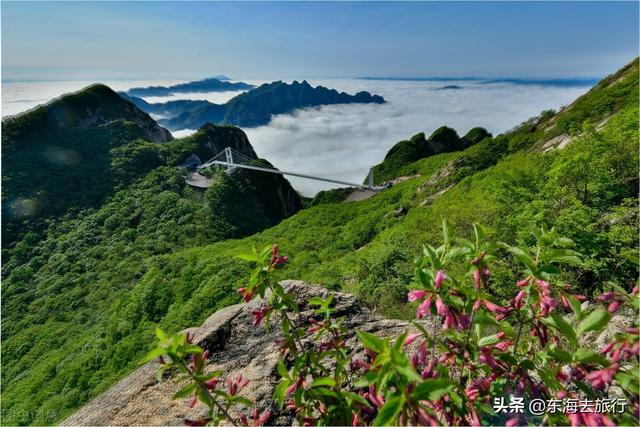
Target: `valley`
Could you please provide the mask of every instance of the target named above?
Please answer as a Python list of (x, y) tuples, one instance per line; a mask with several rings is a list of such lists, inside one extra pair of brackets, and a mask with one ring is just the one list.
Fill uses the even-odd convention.
[[(428, 139), (423, 132), (395, 144), (375, 170), (376, 185), (393, 180), (391, 187), (369, 198), (343, 203), (349, 192), (343, 189), (324, 191), (312, 198), (302, 197), (283, 176), (252, 171), (216, 174), (213, 186), (205, 190), (190, 188), (179, 165), (194, 154), (204, 161), (230, 146), (252, 159), (260, 159), (243, 129), (229, 125), (204, 124), (191, 136), (175, 139), (148, 115), (106, 86), (94, 86), (22, 115), (3, 120), (3, 365), (3, 418), (12, 424), (52, 424), (62, 420), (134, 369), (152, 344), (155, 325), (171, 333), (202, 323), (212, 313), (241, 300), (236, 292), (250, 268), (234, 256), (248, 249), (278, 243), (291, 262), (275, 273), (277, 279), (297, 279), (357, 295), (366, 305), (391, 318), (413, 318), (416, 308), (405, 301), (414, 278), (414, 259), (424, 244), (441, 240), (440, 221), (444, 216), (459, 235), (469, 237), (472, 223), (483, 223), (491, 239), (527, 245), (530, 222), (551, 226), (577, 243), (586, 257), (583, 266), (563, 269), (562, 278), (577, 292), (593, 296), (607, 282), (627, 288), (637, 279), (638, 267), (631, 260), (637, 252), (638, 190), (638, 62), (637, 58), (565, 108), (541, 113), (511, 130), (494, 135), (479, 126), (465, 133), (441, 126)], [(493, 269), (491, 293), (498, 299), (510, 296), (518, 279), (513, 258)], [(552, 149), (550, 142), (564, 135), (571, 136), (569, 144)]]

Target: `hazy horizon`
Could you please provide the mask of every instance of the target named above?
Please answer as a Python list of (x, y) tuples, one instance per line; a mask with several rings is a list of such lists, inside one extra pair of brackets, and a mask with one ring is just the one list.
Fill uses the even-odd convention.
[(198, 3), (144, 2), (137, 3), (113, 2), (2, 2), (2, 81), (49, 80), (194, 79), (225, 73), (235, 79), (352, 78), (368, 76), (415, 77), (582, 77), (599, 78), (612, 72), (638, 54), (638, 2), (448, 2), (336, 2), (210, 2)]

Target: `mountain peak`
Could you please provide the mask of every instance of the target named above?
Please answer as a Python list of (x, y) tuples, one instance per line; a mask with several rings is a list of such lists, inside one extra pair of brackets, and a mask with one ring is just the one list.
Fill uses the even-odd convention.
[(10, 131), (17, 130), (28, 132), (54, 128), (91, 128), (110, 124), (117, 121), (132, 122), (139, 126), (143, 132), (144, 138), (152, 142), (166, 142), (174, 139), (166, 129), (161, 127), (146, 113), (104, 84), (96, 83), (75, 92), (69, 93), (20, 114), (3, 119), (3, 125), (7, 126)]

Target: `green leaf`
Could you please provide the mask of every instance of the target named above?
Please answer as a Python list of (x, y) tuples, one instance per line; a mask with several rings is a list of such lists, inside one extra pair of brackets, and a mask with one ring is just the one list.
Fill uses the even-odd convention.
[(168, 341), (168, 338), (166, 334), (158, 327), (156, 327), (155, 332), (156, 337), (157, 337), (160, 342), (164, 343)]
[(337, 393), (335, 391), (325, 387), (316, 387), (311, 390), (313, 390), (323, 395), (338, 399), (338, 397)]
[(397, 353), (402, 351), (405, 342), (408, 335), (408, 331), (405, 331), (402, 335), (395, 340), (393, 347), (393, 351)]
[(322, 306), (324, 302), (323, 298), (322, 298), (318, 296), (314, 296), (316, 297), (313, 297), (308, 300), (309, 304), (314, 305)]
[(559, 348), (555, 347), (553, 347), (548, 351), (550, 355), (554, 357), (557, 360), (563, 363), (569, 363), (571, 362), (573, 358), (571, 354)]
[(358, 337), (365, 347), (379, 354), (384, 352), (386, 346), (384, 341), (375, 335), (367, 332), (361, 331), (357, 331)]
[(536, 265), (533, 259), (523, 250), (517, 247), (510, 246), (505, 244), (505, 248), (516, 257), (516, 259), (526, 266), (532, 272), (536, 271)]
[(563, 333), (569, 342), (574, 351), (577, 347), (577, 337), (576, 333), (574, 329), (568, 321), (563, 317), (555, 313), (551, 313), (550, 317), (551, 317), (554, 326)]
[(443, 237), (445, 246), (449, 245), (453, 237), (453, 232), (448, 223), (446, 219), (447, 218), (442, 217), (442, 221)]
[(577, 319), (580, 320), (582, 319), (582, 310), (580, 302), (574, 297), (572, 295), (566, 294), (565, 296), (569, 303)]
[(243, 253), (236, 255), (235, 258), (246, 261), (251, 262), (258, 262), (259, 258), (257, 253)]
[(479, 244), (483, 239), (484, 241), (485, 234), (486, 234), (484, 229), (481, 225), (474, 223), (473, 224), (474, 233), (476, 240), (476, 244)]
[(574, 362), (585, 363), (598, 363), (602, 365), (608, 366), (609, 364), (606, 358), (602, 356), (602, 354), (584, 348), (580, 348), (575, 352), (574, 357)]
[(335, 382), (332, 378), (328, 377), (321, 377), (316, 379), (312, 382), (310, 386), (311, 388), (318, 387), (322, 386), (335, 387)]
[(374, 422), (373, 426), (380, 426), (397, 425), (397, 418), (401, 411), (404, 404), (404, 394), (399, 396), (395, 396), (388, 398), (386, 402), (379, 411), (378, 415)]
[(394, 367), (395, 371), (405, 377), (409, 381), (419, 381), (423, 378), (416, 372), (412, 365), (407, 363), (402, 365), (397, 365)]
[(173, 399), (177, 399), (186, 397), (192, 394), (192, 393), (195, 389), (197, 385), (195, 382), (189, 384), (177, 392), (173, 395)]
[(200, 354), (204, 351), (203, 350), (200, 346), (193, 344), (186, 344), (182, 349), (185, 354)]
[(446, 378), (436, 378), (434, 379), (427, 379), (416, 387), (411, 396), (417, 400), (437, 401), (438, 400), (456, 387), (454, 382)]
[(598, 331), (605, 327), (611, 319), (611, 315), (604, 309), (600, 308), (595, 310), (586, 317), (579, 323), (578, 328), (578, 334), (580, 335), (585, 332), (593, 330)]
[(547, 252), (545, 257), (549, 262), (553, 262), (561, 264), (578, 265), (582, 265), (582, 255), (578, 252), (573, 250), (567, 249), (552, 249)]
[(278, 403), (280, 410), (283, 408), (286, 395), (286, 391), (292, 381), (286, 379), (282, 379), (274, 389), (273, 399)]
[(538, 373), (543, 381), (545, 385), (553, 390), (558, 390), (562, 388), (562, 385), (548, 369), (543, 368), (538, 370)]
[(229, 398), (229, 403), (232, 404), (239, 404), (244, 405), (250, 408), (254, 406), (254, 402), (245, 397), (236, 395)]
[(144, 364), (155, 359), (160, 356), (166, 355), (167, 353), (165, 349), (160, 347), (157, 347), (152, 350), (148, 353), (142, 358), (140, 359), (139, 364)]
[(482, 338), (478, 341), (478, 346), (482, 347), (483, 346), (493, 345), (498, 343), (500, 340), (497, 335), (498, 334), (494, 334), (492, 335), (486, 336)]
[(347, 391), (343, 392), (343, 393), (347, 399), (351, 401), (353, 404), (353, 402), (358, 403), (364, 406), (371, 407), (370, 403), (363, 397), (361, 395), (351, 392)]
[(288, 371), (285, 366), (284, 362), (282, 358), (279, 358), (277, 365), (277, 370), (279, 374), (282, 378), (285, 378), (290, 379), (290, 376)]

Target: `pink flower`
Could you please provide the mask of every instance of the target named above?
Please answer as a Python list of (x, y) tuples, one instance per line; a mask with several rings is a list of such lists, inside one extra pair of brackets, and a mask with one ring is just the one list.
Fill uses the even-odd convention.
[(591, 372), (585, 375), (585, 379), (590, 382), (594, 388), (599, 389), (603, 389), (606, 385), (610, 384), (618, 368), (618, 364), (614, 363), (608, 367), (604, 369)]
[(445, 317), (448, 313), (448, 309), (441, 298), (437, 295), (435, 305), (436, 303), (437, 312), (441, 317)]
[(204, 386), (208, 389), (210, 390), (215, 388), (216, 387), (220, 380), (219, 378), (212, 378), (204, 383)]
[(252, 299), (254, 292), (253, 290), (249, 292), (247, 292), (246, 287), (242, 287), (237, 290), (237, 293), (241, 295), (246, 303), (247, 302), (248, 302)]
[(527, 296), (527, 291), (523, 289), (522, 291), (521, 289), (515, 298), (515, 307), (519, 309), (520, 308), (522, 307), (522, 303), (523, 299)]
[(556, 379), (557, 379), (562, 382), (566, 382), (569, 378), (568, 374), (567, 374), (561, 370), (555, 375)]
[(252, 323), (254, 326), (258, 326), (262, 321), (265, 316), (270, 312), (271, 308), (267, 306), (258, 310), (254, 310), (251, 314), (255, 317)]
[(527, 278), (521, 280), (517, 282), (517, 286), (519, 287), (523, 287), (528, 285), (531, 281), (531, 277), (527, 277)]
[(517, 417), (510, 418), (505, 424), (505, 427), (515, 427), (520, 425), (519, 417), (515, 416)]
[(474, 270), (473, 275), (475, 287), (477, 289), (481, 288), (480, 287), (480, 271), (476, 269), (477, 270)]
[(189, 408), (191, 408), (195, 407), (198, 401), (197, 394), (194, 393), (188, 405)]
[(432, 296), (431, 295), (423, 301), (419, 306), (417, 312), (417, 317), (420, 319), (430, 314), (430, 309), (432, 300)]
[(376, 392), (374, 385), (370, 385), (369, 387), (369, 391), (367, 395), (369, 400), (377, 407), (380, 407), (384, 405), (384, 397), (380, 394)]
[(536, 280), (536, 283), (539, 289), (544, 290), (548, 290), (550, 289), (550, 285), (548, 282), (541, 280), (537, 279), (539, 280)]
[(610, 291), (600, 294), (596, 299), (601, 302), (607, 302), (612, 301), (615, 296), (615, 293)]
[(237, 394), (240, 390), (247, 386), (250, 382), (249, 380), (242, 377), (242, 375), (238, 375), (235, 379), (226, 378), (225, 383), (229, 392), (232, 396)]
[(506, 309), (506, 308), (493, 303), (492, 302), (487, 300), (483, 300), (483, 302), (486, 308), (491, 312), (495, 314), (508, 314), (508, 309)]
[(252, 418), (250, 421), (245, 414), (240, 414), (240, 418), (242, 425), (246, 427), (253, 426), (261, 426), (265, 424), (271, 415), (270, 411), (265, 411), (261, 414), (259, 414), (258, 409), (254, 408), (252, 412)]
[(498, 343), (494, 346), (495, 348), (500, 350), (504, 352), (506, 352), (508, 349), (513, 343), (513, 342), (509, 340), (505, 340)]
[(542, 316), (545, 316), (555, 308), (557, 304), (557, 300), (551, 297), (547, 294), (543, 294), (543, 295), (540, 301), (541, 313)]
[(319, 322), (315, 319), (311, 317), (308, 319), (312, 326), (310, 326), (307, 330), (308, 333), (314, 333), (323, 328), (324, 326), (324, 322)]
[(478, 257), (474, 258), (471, 262), (472, 265), (479, 265), (482, 261), (486, 254), (487, 253), (483, 251)]
[(292, 393), (300, 387), (304, 383), (304, 379), (303, 377), (299, 377), (296, 381), (287, 388), (286, 393), (286, 394), (290, 394)]
[(606, 354), (610, 352), (613, 348), (617, 341), (613, 340), (615, 341), (612, 341), (603, 347), (601, 351), (602, 354)]
[(425, 296), (426, 292), (426, 290), (410, 290), (408, 293), (408, 301), (410, 302), (414, 302), (421, 299)]
[(270, 268), (274, 268), (279, 265), (286, 263), (288, 261), (288, 257), (286, 256), (279, 256), (278, 253), (278, 244), (274, 243), (272, 251), (272, 256), (270, 262)]
[(416, 338), (417, 338), (422, 334), (414, 333), (416, 334), (412, 334), (408, 335), (406, 339), (405, 338), (404, 346), (407, 346), (414, 342)]
[(619, 307), (622, 303), (621, 302), (616, 300), (616, 301), (611, 302), (608, 307), (608, 312), (611, 313), (615, 313)]
[(434, 284), (435, 289), (440, 289), (441, 286), (443, 282), (446, 278), (444, 271), (440, 270), (436, 273)]
[(352, 371), (356, 371), (362, 369), (369, 369), (371, 365), (364, 360), (359, 358), (357, 359), (352, 359), (350, 362), (350, 366)]

